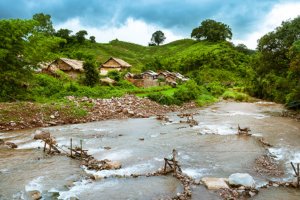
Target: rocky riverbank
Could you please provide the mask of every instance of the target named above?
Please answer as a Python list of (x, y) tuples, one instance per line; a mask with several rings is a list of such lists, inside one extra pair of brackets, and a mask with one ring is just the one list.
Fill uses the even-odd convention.
[(15, 130), (38, 127), (45, 127), (66, 124), (70, 124), (81, 123), (111, 119), (138, 118), (146, 118), (152, 116), (165, 114), (169, 112), (180, 111), (196, 107), (196, 104), (192, 102), (179, 106), (172, 105), (172, 106), (161, 105), (146, 98), (140, 98), (133, 95), (127, 95), (123, 97), (107, 99), (96, 99), (84, 97), (78, 98), (72, 96), (66, 97), (66, 102), (44, 104), (28, 102), (10, 103), (0, 103), (0, 131), (4, 131)]

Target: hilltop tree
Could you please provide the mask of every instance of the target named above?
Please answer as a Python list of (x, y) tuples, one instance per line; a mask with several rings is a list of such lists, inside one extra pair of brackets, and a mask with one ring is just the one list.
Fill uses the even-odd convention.
[(163, 32), (159, 30), (159, 31), (154, 32), (152, 35), (151, 41), (152, 43), (156, 43), (158, 45), (162, 43), (163, 43), (166, 38)]
[(78, 43), (82, 44), (82, 42), (83, 44), (85, 40), (85, 36), (88, 35), (87, 31), (85, 30), (82, 30), (78, 31), (75, 35)]
[(232, 37), (232, 35), (231, 28), (227, 25), (223, 23), (219, 22), (209, 19), (202, 21), (200, 26), (192, 30), (191, 37), (196, 39), (199, 40), (207, 40), (213, 42), (224, 41), (227, 39), (231, 39)]
[(68, 29), (59, 29), (56, 33), (55, 35), (58, 37), (59, 37), (66, 39), (69, 43), (70, 37), (71, 39), (70, 33), (71, 35), (72, 31)]
[(90, 39), (91, 43), (96, 43), (95, 38), (95, 36), (90, 36)]
[(53, 25), (51, 20), (51, 16), (47, 14), (39, 13), (34, 15), (33, 14), (33, 19), (37, 21), (38, 23), (35, 28), (37, 32), (41, 32), (50, 35), (54, 35), (55, 31), (55, 28), (54, 30)]
[(85, 85), (93, 87), (94, 86), (98, 83), (99, 79), (99, 74), (97, 68), (96, 70), (96, 65), (94, 61), (90, 60), (89, 60), (85, 62), (84, 61), (83, 69), (84, 67), (85, 76), (84, 83)]

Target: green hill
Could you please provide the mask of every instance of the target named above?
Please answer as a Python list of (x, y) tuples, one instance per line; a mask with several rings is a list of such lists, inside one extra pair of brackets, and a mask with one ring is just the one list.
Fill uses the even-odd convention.
[(229, 70), (232, 72), (237, 72), (245, 78), (245, 74), (241, 74), (245, 65), (249, 60), (249, 56), (237, 51), (233, 46), (226, 42), (220, 43), (211, 43), (202, 41), (200, 42), (190, 39), (183, 39), (159, 46), (152, 46), (148, 47), (126, 42), (115, 40), (108, 43), (93, 43), (87, 42), (83, 45), (77, 44), (64, 49), (61, 53), (65, 56), (78, 59), (91, 58), (95, 59), (100, 63), (104, 63), (110, 56), (120, 58), (126, 61), (132, 65), (132, 72), (136, 73), (149, 68), (157, 71), (160, 65), (163, 69), (174, 71), (178, 71), (186, 74), (196, 70), (198, 71), (205, 68), (216, 69)]

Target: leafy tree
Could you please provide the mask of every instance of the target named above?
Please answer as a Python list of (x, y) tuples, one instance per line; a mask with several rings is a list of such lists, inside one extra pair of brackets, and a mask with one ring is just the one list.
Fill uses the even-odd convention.
[(213, 42), (224, 41), (227, 39), (231, 39), (232, 37), (232, 35), (231, 28), (227, 25), (223, 23), (219, 22), (209, 19), (202, 21), (200, 26), (192, 30), (191, 36), (192, 38), (196, 38), (198, 40), (207, 40)]
[(84, 84), (88, 86), (94, 87), (92, 86), (94, 86), (98, 83), (99, 79), (99, 73), (97, 69), (96, 70), (96, 65), (94, 61), (90, 60), (89, 60), (85, 62), (84, 61), (83, 69), (84, 67), (85, 75)]
[(34, 15), (33, 14), (33, 19), (37, 21), (38, 23), (39, 24), (35, 27), (36, 31), (45, 33), (46, 34), (50, 35), (54, 35), (55, 31), (55, 28), (54, 30), (53, 25), (51, 20), (51, 16), (47, 14), (39, 13)]
[(159, 47), (159, 44), (163, 43), (166, 38), (163, 32), (159, 30), (160, 31), (157, 31), (152, 34), (151, 42), (154, 43), (156, 43)]
[(248, 47), (244, 44), (239, 44), (235, 47), (236, 49), (236, 50), (245, 54), (251, 55), (251, 54), (255, 53), (255, 51), (247, 48)]
[(300, 34), (300, 16), (294, 19), (282, 22), (281, 26), (277, 27), (274, 31), (268, 33), (258, 40), (258, 53), (255, 58), (254, 62), (254, 67), (257, 73), (257, 77), (254, 81), (256, 86), (254, 89), (255, 94), (261, 97), (280, 102), (286, 103), (297, 102), (300, 104), (299, 93), (300, 95), (300, 72), (299, 68), (300, 58), (299, 50), (300, 46), (299, 44)]
[(0, 20), (0, 70), (0, 100), (14, 100), (23, 98), (25, 94), (34, 66), (36, 66), (38, 62), (45, 61), (54, 57), (56, 55), (51, 51), (54, 51), (61, 39), (46, 35), (40, 32), (36, 32), (37, 21), (31, 20), (9, 19), (11, 20)]
[(32, 32), (36, 22), (32, 20), (0, 20), (0, 67), (0, 100), (14, 100), (18, 98), (18, 94), (24, 93), (23, 87), (27, 79), (30, 75), (30, 67), (27, 65), (30, 64), (24, 61), (23, 55), (27, 39)]
[(260, 72), (264, 73), (270, 70), (276, 70), (276, 72), (281, 73), (287, 70), (289, 66), (290, 58), (288, 57), (288, 53), (290, 49), (296, 41), (300, 39), (300, 16), (292, 20), (290, 20), (282, 23), (282, 25), (278, 27), (273, 31), (265, 35), (261, 38), (259, 40), (257, 49), (261, 54), (260, 60), (262, 65), (261, 64), (259, 68)]
[(85, 36), (88, 35), (87, 31), (85, 30), (82, 30), (78, 31), (75, 35), (78, 43), (83, 44), (85, 40)]
[(90, 36), (90, 39), (91, 43), (96, 43), (95, 36)]
[(67, 42), (68, 43), (74, 42), (73, 41), (73, 39), (71, 35), (69, 35), (73, 32), (71, 30), (67, 29), (59, 29), (55, 34), (55, 36), (60, 37), (66, 40)]

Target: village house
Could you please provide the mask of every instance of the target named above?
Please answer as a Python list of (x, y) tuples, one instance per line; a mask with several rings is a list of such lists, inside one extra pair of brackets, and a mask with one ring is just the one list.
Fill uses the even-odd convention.
[(60, 70), (67, 74), (68, 75), (73, 79), (76, 79), (79, 75), (80, 74), (84, 72), (83, 65), (83, 61), (66, 58), (59, 58), (47, 65), (47, 67), (43, 68), (41, 72), (56, 76), (59, 75), (55, 72), (59, 70)]
[(177, 82), (184, 82), (189, 80), (179, 73), (175, 72), (164, 71), (157, 73), (151, 70), (148, 70), (144, 72), (143, 73), (134, 75), (135, 74), (127, 73), (124, 78), (129, 81), (131, 82), (138, 87), (146, 87), (144, 88), (155, 86), (159, 86), (167, 84), (173, 86), (174, 88), (177, 84)]
[(118, 58), (111, 57), (104, 63), (100, 66), (100, 74), (103, 75), (107, 75), (108, 72), (114, 70), (118, 71), (122, 71), (130, 68), (132, 66), (123, 60)]

